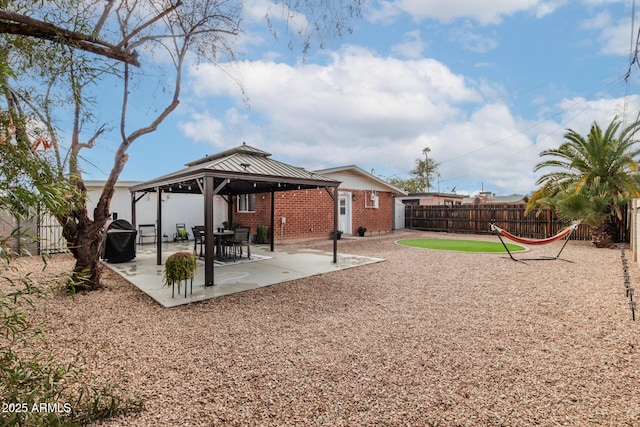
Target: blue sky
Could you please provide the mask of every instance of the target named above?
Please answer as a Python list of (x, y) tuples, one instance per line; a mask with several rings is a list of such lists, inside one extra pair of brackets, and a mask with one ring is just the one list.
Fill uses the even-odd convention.
[[(430, 156), (441, 164), (432, 191), (472, 194), (483, 189), (501, 195), (530, 192), (536, 189), (533, 168), (542, 150), (558, 146), (567, 127), (585, 134), (595, 120), (604, 128), (615, 115), (627, 114), (633, 121), (640, 110), (638, 68), (634, 68), (628, 83), (623, 79), (629, 65), (632, 1), (600, 0), (409, 0), (369, 1), (362, 18), (351, 22), (355, 32), (325, 42), (324, 49), (311, 50), (305, 59), (287, 47), (286, 37), (277, 41), (269, 34), (262, 16), (270, 6), (267, 0), (245, 0), (245, 32), (237, 42), (240, 50), (237, 62), (192, 66), (186, 71), (180, 108), (154, 133), (139, 140), (129, 150), (130, 158), (120, 178), (126, 180), (146, 180), (177, 170), (191, 160), (245, 143), (272, 153), (273, 158), (311, 170), (353, 164), (384, 179), (391, 177), (407, 178), (423, 148), (430, 147)], [(111, 166), (115, 145), (106, 137), (90, 153), (86, 151), (85, 179), (104, 179)], [(143, 125), (146, 112), (152, 112), (158, 88), (143, 86), (136, 96), (142, 106), (131, 118)], [(141, 72), (150, 72), (150, 65), (144, 62)]]

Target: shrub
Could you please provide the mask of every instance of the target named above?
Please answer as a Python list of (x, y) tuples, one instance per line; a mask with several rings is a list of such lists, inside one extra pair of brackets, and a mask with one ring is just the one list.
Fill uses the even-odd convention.
[(262, 244), (267, 243), (268, 241), (268, 227), (263, 225), (257, 227), (257, 243)]
[(165, 265), (164, 276), (164, 281), (166, 286), (178, 285), (178, 293), (180, 293), (181, 282), (193, 278), (197, 269), (197, 261), (195, 255), (190, 252), (183, 252), (177, 252), (167, 258)]

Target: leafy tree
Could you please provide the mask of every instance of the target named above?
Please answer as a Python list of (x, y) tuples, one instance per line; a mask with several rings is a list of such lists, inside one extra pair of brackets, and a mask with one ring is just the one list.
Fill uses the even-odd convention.
[(592, 241), (598, 247), (607, 247), (620, 238), (617, 234), (623, 213), (623, 208), (631, 198), (640, 196), (640, 176), (638, 172), (640, 149), (634, 136), (640, 126), (640, 121), (621, 129), (622, 122), (616, 117), (611, 122), (604, 133), (597, 123), (593, 124), (588, 135), (584, 136), (570, 129), (564, 136), (565, 141), (557, 148), (543, 151), (540, 156), (547, 159), (535, 165), (534, 171), (544, 170), (548, 171), (538, 179), (537, 184), (542, 186), (531, 198), (528, 203), (528, 211), (546, 208), (555, 209), (559, 216), (568, 220), (581, 220), (591, 227)]
[[(63, 216), (71, 210), (70, 196), (74, 193), (73, 187), (68, 180), (56, 178), (57, 174), (56, 169), (51, 160), (48, 142), (37, 136), (27, 134), (24, 127), (14, 121), (14, 116), (0, 110), (0, 208), (5, 214), (20, 220), (27, 220), (41, 207)], [(0, 66), (0, 81), (12, 75), (12, 70), (5, 64)], [(3, 86), (5, 98), (11, 100), (12, 94), (7, 87)], [(5, 244), (10, 236), (0, 236), (0, 244)]]
[[(127, 151), (136, 140), (155, 131), (179, 105), (184, 67), (190, 63), (234, 58), (235, 50), (234, 39), (242, 32), (241, 19), (244, 2), (240, 0), (137, 0), (51, 0), (47, 2), (2, 0), (0, 15), (0, 64), (15, 64), (13, 76), (5, 75), (0, 82), (5, 102), (0, 109), (8, 112), (21, 135), (25, 137), (24, 152), (36, 142), (33, 128), (41, 128), (39, 133), (53, 152), (54, 175), (42, 178), (44, 182), (68, 178), (77, 190), (70, 198), (73, 209), (56, 213), (69, 247), (76, 259), (71, 286), (94, 289), (100, 286), (99, 258), (104, 227), (110, 216), (109, 208), (115, 185), (128, 159)], [(316, 33), (321, 43), (329, 36), (347, 31), (346, 18), (358, 16), (364, 0), (279, 0), (274, 2), (283, 9), (285, 34), (289, 20), (302, 13), (308, 26), (291, 33), (301, 44), (303, 52), (308, 52)], [(112, 167), (92, 216), (86, 209), (86, 191), (80, 166), (81, 153), (112, 132), (111, 138), (118, 141)], [(120, 89), (119, 123), (99, 122), (105, 106), (97, 103), (91, 92), (102, 85), (114, 85)], [(144, 74), (136, 69), (138, 65), (149, 66), (155, 54), (167, 59), (156, 76), (161, 89), (155, 94), (159, 100), (140, 92), (142, 80), (149, 82), (153, 75), (146, 67)], [(146, 119), (133, 119), (129, 112), (135, 99), (137, 111), (145, 96), (154, 115)], [(267, 14), (267, 23), (274, 36), (280, 37), (277, 19)], [(71, 131), (68, 140), (62, 140), (60, 128)], [(65, 115), (54, 116), (61, 111), (71, 118), (59, 125)], [(64, 144), (69, 147), (66, 154), (61, 152)]]
[[(75, 353), (73, 360), (60, 363), (53, 351), (45, 348), (43, 331), (30, 320), (29, 311), (33, 309), (36, 300), (50, 295), (51, 289), (44, 290), (31, 274), (18, 271), (12, 262), (13, 254), (7, 243), (9, 236), (0, 236), (0, 324), (0, 400), (11, 409), (0, 416), (0, 425), (37, 426), (85, 425), (144, 409), (144, 402), (138, 397), (129, 397), (112, 381), (100, 381), (89, 376), (82, 356)], [(0, 211), (20, 219), (28, 219), (41, 205), (61, 216), (70, 210), (73, 190), (69, 181), (51, 179), (56, 173), (55, 163), (49, 158), (51, 154), (49, 142), (37, 136), (21, 134), (28, 127), (14, 124), (14, 116), (5, 111), (0, 113)], [(60, 404), (55, 411), (38, 411), (33, 409), (48, 403)], [(13, 72), (7, 63), (1, 63), (0, 76), (9, 77)], [(48, 277), (46, 287), (53, 287), (56, 279)], [(5, 92), (5, 99), (11, 99), (12, 94)]]
[(414, 168), (410, 173), (412, 177), (408, 179), (390, 178), (389, 183), (397, 187), (401, 188), (410, 193), (429, 192), (431, 191), (433, 175), (437, 175), (439, 165), (433, 158), (429, 158), (428, 154), (431, 150), (426, 146), (422, 151), (425, 157), (424, 159), (420, 158), (416, 159)]

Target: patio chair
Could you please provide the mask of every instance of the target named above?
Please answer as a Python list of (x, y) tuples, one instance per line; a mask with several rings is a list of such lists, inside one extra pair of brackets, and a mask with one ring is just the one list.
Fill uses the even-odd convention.
[(144, 244), (144, 238), (153, 238), (153, 243), (156, 243), (156, 236), (157, 236), (155, 224), (140, 224), (138, 232), (139, 240), (138, 244)]
[(186, 226), (184, 223), (177, 223), (176, 226), (176, 232), (174, 236), (174, 242), (181, 241), (188, 241), (189, 239), (189, 235), (187, 231)]
[(243, 254), (243, 247), (246, 246), (247, 248), (247, 256), (250, 260), (251, 256), (250, 251), (250, 228), (245, 227), (241, 227), (236, 229), (233, 239), (234, 260), (239, 250), (240, 258)]
[(205, 243), (205, 226), (192, 226), (192, 231), (194, 238), (194, 247), (193, 251), (194, 255), (197, 254), (196, 247), (200, 245), (198, 257), (203, 257), (203, 247)]

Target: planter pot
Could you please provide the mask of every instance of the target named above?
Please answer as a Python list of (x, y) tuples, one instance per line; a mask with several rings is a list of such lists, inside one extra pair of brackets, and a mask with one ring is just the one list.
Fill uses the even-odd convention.
[(192, 292), (193, 278), (197, 269), (197, 262), (195, 256), (189, 252), (177, 252), (167, 258), (165, 263), (164, 280), (166, 286), (172, 286), (172, 297), (173, 299), (175, 285), (178, 285), (178, 293), (180, 294), (181, 283), (185, 285), (185, 299), (187, 296), (187, 282), (191, 281), (191, 290)]

